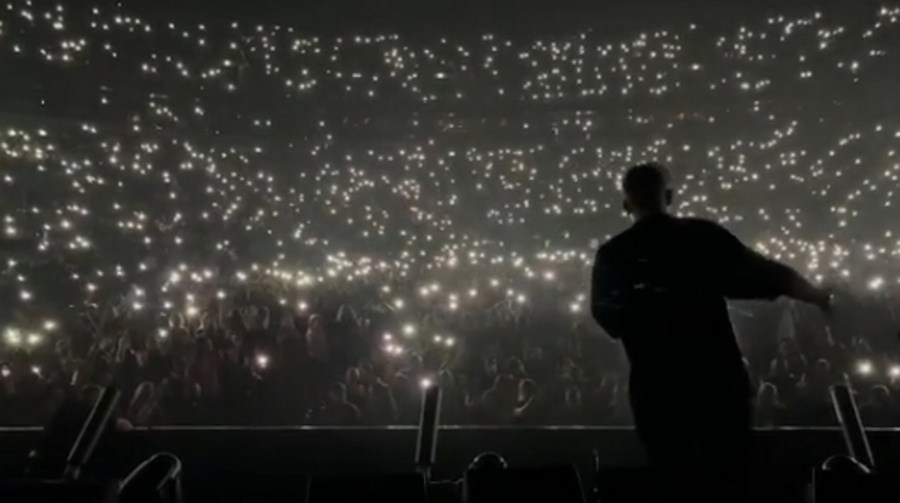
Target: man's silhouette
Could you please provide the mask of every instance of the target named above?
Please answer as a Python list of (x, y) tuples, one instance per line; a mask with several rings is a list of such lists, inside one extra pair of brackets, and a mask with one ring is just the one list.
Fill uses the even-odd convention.
[(621, 340), (631, 365), (629, 394), (636, 427), (652, 467), (671, 480), (693, 480), (693, 475), (718, 482), (714, 485), (732, 489), (732, 494), (718, 494), (731, 502), (740, 496), (747, 471), (752, 410), (750, 382), (728, 315), (726, 298), (773, 299), (785, 295), (827, 308), (831, 299), (829, 293), (812, 285), (791, 268), (768, 259), (744, 246), (734, 235), (714, 222), (690, 218), (677, 218), (666, 213), (672, 199), (667, 170), (658, 164), (646, 164), (632, 167), (624, 178), (625, 210), (634, 218), (634, 225), (599, 248), (593, 270), (592, 287), (592, 315), (611, 337)]

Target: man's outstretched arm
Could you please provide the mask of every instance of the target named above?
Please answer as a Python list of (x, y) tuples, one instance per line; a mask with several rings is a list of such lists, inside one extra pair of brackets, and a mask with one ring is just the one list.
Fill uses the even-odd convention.
[(830, 306), (831, 296), (831, 292), (823, 288), (819, 288), (811, 283), (797, 271), (785, 265), (762, 256), (751, 250), (750, 253), (758, 255), (752, 260), (768, 262), (766, 266), (773, 271), (771, 274), (784, 276), (783, 280), (787, 286), (784, 295), (802, 301), (813, 304), (826, 309)]
[(773, 299), (785, 296), (816, 305), (824, 310), (828, 310), (831, 302), (831, 291), (815, 286), (794, 269), (786, 265), (768, 258), (747, 247), (728, 231), (720, 227), (721, 232), (718, 237), (720, 241), (725, 283), (725, 295), (730, 298), (752, 298)]

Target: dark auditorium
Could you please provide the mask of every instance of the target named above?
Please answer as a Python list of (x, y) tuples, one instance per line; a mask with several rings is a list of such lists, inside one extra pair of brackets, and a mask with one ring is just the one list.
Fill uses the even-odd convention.
[(0, 451), (0, 500), (94, 503), (295, 502), (308, 503), (639, 503), (648, 502), (855, 503), (900, 498), (900, 84), (900, 0), (521, 0), (427, 0), (295, 2), (287, 0), (1, 0), (0, 5)]

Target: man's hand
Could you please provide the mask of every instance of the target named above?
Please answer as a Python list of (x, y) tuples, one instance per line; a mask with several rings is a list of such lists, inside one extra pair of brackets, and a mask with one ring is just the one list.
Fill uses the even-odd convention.
[(834, 293), (831, 287), (822, 287), (817, 289), (816, 295), (812, 303), (818, 307), (824, 314), (830, 314), (833, 308), (833, 303)]
[(792, 270), (792, 284), (789, 288), (788, 296), (807, 303), (815, 305), (825, 314), (829, 314), (832, 309), (833, 289), (830, 285), (817, 286), (808, 281), (804, 277)]

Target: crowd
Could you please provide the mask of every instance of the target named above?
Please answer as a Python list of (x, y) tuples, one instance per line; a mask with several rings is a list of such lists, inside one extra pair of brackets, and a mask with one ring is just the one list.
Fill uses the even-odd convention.
[[(422, 386), (438, 383), (443, 387), (443, 423), (628, 425), (627, 367), (620, 348), (591, 320), (586, 291), (596, 246), (629, 224), (620, 204), (619, 179), (627, 165), (653, 159), (671, 166), (678, 183), (676, 212), (720, 221), (756, 249), (839, 289), (835, 314), (828, 320), (792, 302), (733, 304), (733, 319), (755, 384), (759, 426), (834, 424), (826, 388), (837, 381), (854, 384), (868, 425), (900, 426), (900, 230), (894, 206), (900, 205), (900, 122), (895, 91), (900, 83), (900, 8), (882, 8), (859, 20), (829, 19), (826, 14), (780, 15), (729, 27), (679, 24), (624, 36), (583, 31), (555, 37), (509, 38), (496, 34), (410, 37), (394, 34), (317, 37), (277, 25), (201, 24), (142, 20), (125, 9), (24, 0), (0, 5), (0, 304), (1, 424), (41, 424), (63, 398), (115, 382), (124, 393), (121, 418), (135, 425), (208, 424), (410, 424), (416, 421)], [(662, 375), (676, 393), (704, 393), (704, 384)]]

